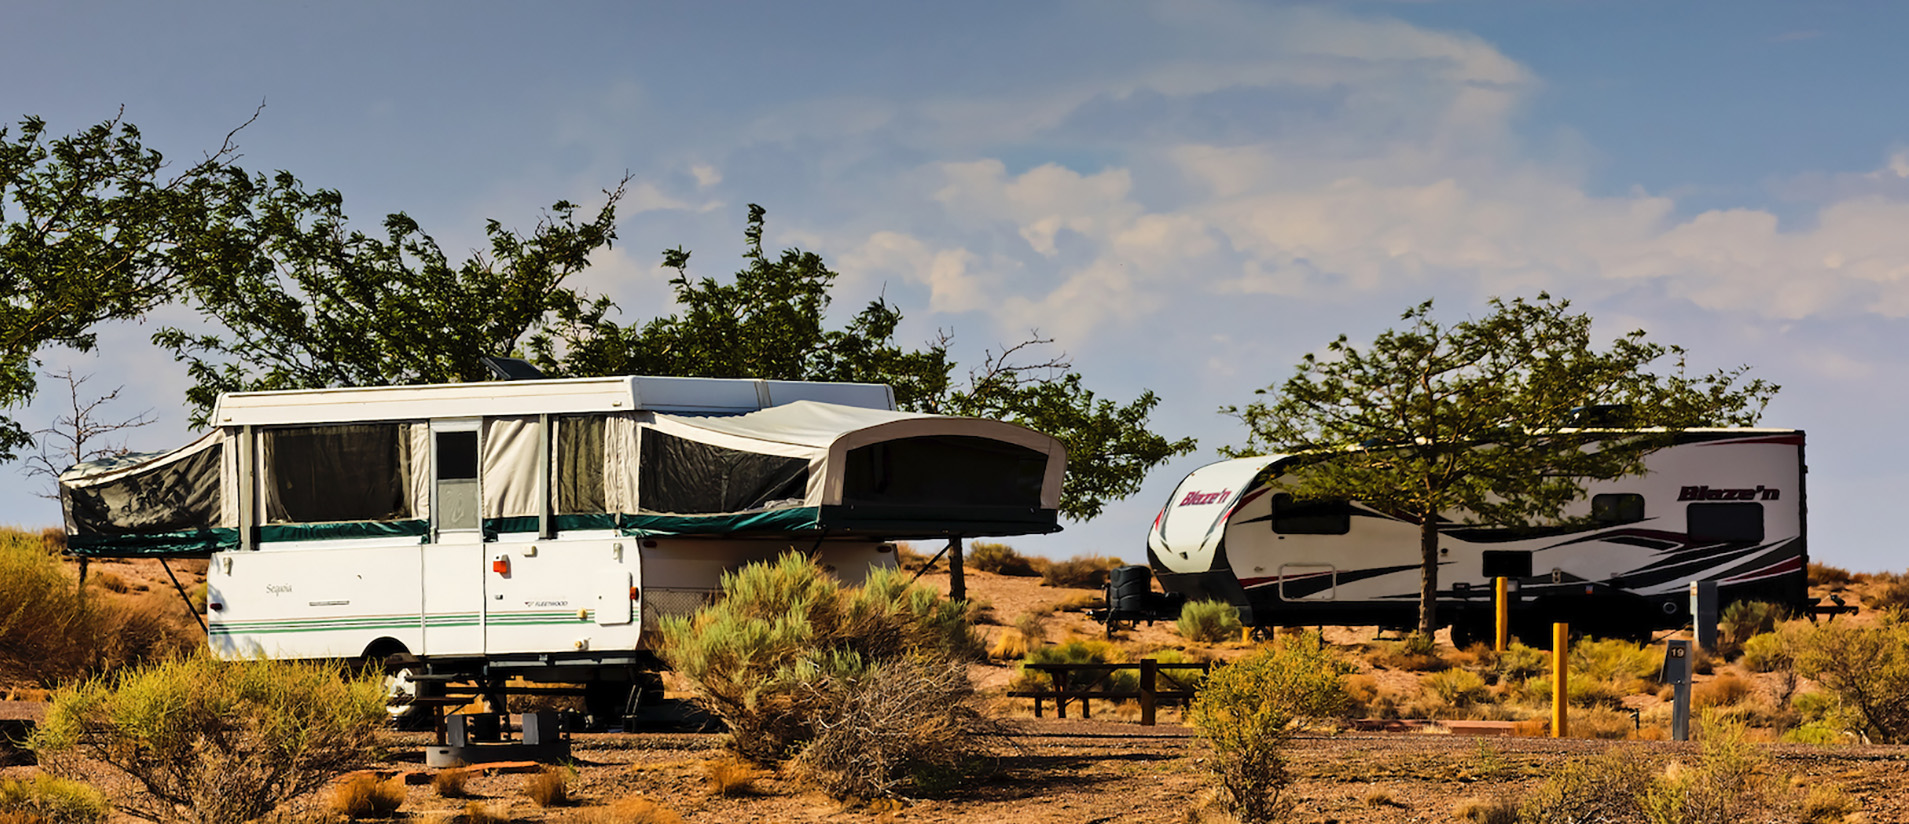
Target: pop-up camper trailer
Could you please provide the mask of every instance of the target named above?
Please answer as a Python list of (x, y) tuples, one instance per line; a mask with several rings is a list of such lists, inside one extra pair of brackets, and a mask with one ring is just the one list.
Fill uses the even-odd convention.
[[(1681, 432), (1673, 445), (1648, 455), (1646, 474), (1587, 485), (1587, 498), (1555, 528), (1504, 528), (1469, 523), (1457, 513), (1440, 525), (1438, 614), (1461, 641), (1489, 638), (1494, 577), (1510, 578), (1514, 632), (1529, 637), (1556, 620), (1593, 633), (1636, 634), (1690, 623), (1689, 586), (1693, 581), (1716, 581), (1719, 601), (1764, 600), (1800, 610), (1807, 606), (1803, 434), (1802, 430), (1712, 429)], [(1149, 531), (1149, 560), (1166, 591), (1235, 604), (1249, 626), (1371, 625), (1400, 628), (1416, 626), (1421, 571), (1419, 525), (1354, 501), (1305, 501), (1283, 491), (1282, 480), (1307, 464), (1288, 455), (1228, 460), (1202, 467), (1181, 482)]]
[(856, 581), (872, 566), (894, 564), (893, 541), (1055, 532), (1065, 453), (1056, 438), (1005, 422), (896, 412), (888, 386), (716, 379), (620, 377), (246, 393), (224, 395), (212, 416), (216, 429), (182, 449), (75, 466), (60, 477), (70, 551), (83, 557), (209, 557), (207, 619), (211, 649), (222, 656), (397, 660), (428, 676), (594, 683), (598, 703), (621, 700), (659, 664), (649, 649), (658, 617), (690, 613), (717, 592), (721, 573), (792, 550), (812, 554), (844, 580)]

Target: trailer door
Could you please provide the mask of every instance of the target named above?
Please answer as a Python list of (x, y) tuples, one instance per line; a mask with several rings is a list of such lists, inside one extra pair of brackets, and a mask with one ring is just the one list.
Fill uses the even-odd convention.
[(484, 650), (483, 613), (486, 599), (485, 546), (480, 526), (479, 432), (477, 419), (432, 421), (431, 428), (431, 522), (433, 541), (423, 547), (424, 654), (437, 655), (481, 654)]

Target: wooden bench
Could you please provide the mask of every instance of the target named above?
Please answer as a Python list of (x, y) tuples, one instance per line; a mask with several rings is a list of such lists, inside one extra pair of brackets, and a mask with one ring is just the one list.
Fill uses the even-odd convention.
[[(1212, 663), (1160, 663), (1153, 659), (1144, 659), (1138, 663), (1025, 664), (1024, 669), (1047, 674), (1052, 684), (1046, 689), (1016, 690), (1006, 693), (1011, 697), (1033, 698), (1035, 717), (1043, 717), (1043, 700), (1054, 699), (1058, 718), (1067, 719), (1067, 706), (1070, 700), (1080, 700), (1081, 718), (1091, 718), (1091, 699), (1116, 700), (1137, 699), (1141, 705), (1141, 725), (1155, 725), (1156, 708), (1161, 701), (1186, 701), (1195, 696), (1194, 679), (1178, 673), (1197, 671), (1202, 676), (1211, 671)], [(1139, 670), (1139, 686), (1138, 690), (1115, 690), (1105, 688), (1113, 673), (1123, 670)]]

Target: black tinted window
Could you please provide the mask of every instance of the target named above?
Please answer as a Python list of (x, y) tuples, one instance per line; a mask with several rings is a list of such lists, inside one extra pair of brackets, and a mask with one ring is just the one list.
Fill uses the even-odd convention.
[(1349, 532), (1351, 512), (1350, 503), (1343, 501), (1321, 500), (1300, 500), (1287, 493), (1274, 494), (1272, 503), (1274, 532), (1282, 534), (1345, 534)]
[(1754, 502), (1732, 502), (1728, 503), (1692, 503), (1687, 506), (1687, 531), (1692, 541), (1737, 542), (1761, 542), (1765, 536), (1762, 504)]

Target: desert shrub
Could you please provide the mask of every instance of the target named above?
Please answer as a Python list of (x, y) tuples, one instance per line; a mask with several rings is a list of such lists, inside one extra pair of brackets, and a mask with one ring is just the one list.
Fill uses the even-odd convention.
[(1497, 657), (1497, 670), (1501, 680), (1522, 680), (1548, 673), (1550, 669), (1550, 653), (1546, 650), (1534, 648), (1520, 643), (1514, 642), (1509, 644), (1507, 650)]
[(1609, 706), (1596, 706), (1586, 709), (1573, 711), (1569, 716), (1568, 731), (1573, 738), (1605, 739), (1610, 740), (1625, 739), (1638, 731), (1638, 723), (1630, 712)]
[[(1063, 644), (1053, 645), (1030, 651), (1023, 664), (1055, 664), (1124, 663), (1129, 660), (1126, 651), (1112, 643), (1099, 639), (1075, 639)], [(1134, 670), (1116, 670), (1101, 682), (1101, 688), (1110, 691), (1129, 691), (1138, 689), (1138, 676)], [(1015, 680), (1016, 688), (1029, 689), (1049, 686), (1053, 682), (1047, 674), (1023, 667)], [(1074, 683), (1071, 688), (1078, 689), (1085, 685)]]
[(911, 570), (919, 570), (925, 567), (933, 556), (920, 552), (907, 542), (894, 544), (897, 563), (900, 568)]
[(1736, 824), (1743, 821), (1760, 820), (1758, 814), (1778, 800), (1767, 793), (1767, 787), (1779, 783), (1761, 778), (1756, 774), (1762, 758), (1754, 746), (1746, 740), (1744, 726), (1718, 721), (1708, 713), (1697, 725), (1701, 756), (1694, 766), (1668, 771), (1652, 785), (1641, 801), (1643, 809), (1652, 824)]
[(1822, 721), (1810, 721), (1786, 730), (1779, 736), (1779, 740), (1784, 743), (1804, 744), (1818, 746), (1827, 746), (1842, 743), (1846, 739), (1838, 726)]
[(1577, 642), (1569, 651), (1569, 665), (1573, 676), (1621, 682), (1656, 677), (1661, 666), (1662, 653), (1632, 642), (1616, 639), (1599, 639)]
[(750, 792), (759, 774), (753, 765), (741, 759), (732, 757), (722, 757), (706, 761), (703, 766), (706, 787), (710, 795), (728, 797), (744, 795)]
[(1777, 623), (1786, 616), (1787, 612), (1781, 605), (1758, 601), (1738, 601), (1728, 604), (1722, 611), (1719, 622), (1719, 649), (1727, 656), (1741, 650), (1742, 644), (1755, 635), (1773, 631)]
[(1793, 669), (1795, 661), (1791, 649), (1791, 637), (1797, 633), (1780, 631), (1760, 633), (1749, 638), (1742, 645), (1742, 665), (1753, 672), (1766, 673)]
[(251, 820), (361, 764), (372, 750), (374, 732), (386, 721), (381, 683), (327, 665), (269, 660), (218, 661), (204, 653), (129, 670), (112, 677), (95, 679), (55, 692), (31, 743), (42, 762), (59, 771), (80, 759), (94, 760), (127, 775), (143, 793), (121, 803), (122, 810), (152, 820), (219, 822)]
[(459, 824), (506, 824), (510, 819), (499, 814), (489, 806), (479, 801), (469, 801), (453, 820)]
[(885, 661), (833, 690), (839, 702), (829, 717), (818, 721), (816, 734), (795, 760), (796, 772), (834, 798), (864, 800), (893, 796), (904, 785), (935, 791), (971, 772), (977, 761), (991, 750), (999, 736), (994, 725), (977, 710), (965, 665), (938, 653), (925, 652), (902, 659)]
[(463, 798), (467, 793), (467, 785), (470, 775), (470, 770), (459, 767), (454, 767), (438, 772), (432, 776), (432, 788), (437, 795), (444, 798)]
[(1442, 701), (1455, 707), (1463, 707), (1490, 700), (1490, 692), (1483, 677), (1472, 671), (1461, 669), (1452, 669), (1425, 676), (1421, 681), (1422, 688), (1438, 696)]
[(1376, 666), (1412, 672), (1433, 672), (1447, 669), (1450, 664), (1437, 654), (1435, 639), (1430, 635), (1415, 632), (1407, 635), (1400, 641), (1380, 644), (1377, 650), (1368, 656), (1368, 660)]
[(161, 660), (201, 644), (196, 624), (187, 628), (183, 609), (173, 602), (166, 612), (159, 593), (133, 598), (110, 597), (96, 591), (83, 596), (75, 580), (48, 551), (40, 535), (0, 527), (0, 638), (0, 681), (26, 682), (49, 687), (80, 677), (146, 661)]
[(1079, 555), (1064, 561), (1049, 561), (1041, 573), (1043, 584), (1051, 587), (1098, 588), (1105, 586), (1108, 580), (1110, 570), (1126, 563), (1121, 559), (1107, 556)]
[(1800, 818), (1809, 824), (1834, 824), (1845, 821), (1847, 816), (1858, 809), (1856, 801), (1837, 784), (1816, 784), (1810, 788), (1799, 805)]
[(1214, 751), (1207, 764), (1216, 776), (1223, 805), (1246, 822), (1271, 821), (1290, 806), (1281, 796), (1289, 781), (1282, 749), (1293, 724), (1300, 719), (1338, 716), (1349, 703), (1341, 680), (1352, 668), (1311, 637), (1289, 637), (1210, 674), (1205, 687), (1188, 706), (1187, 721)]
[(111, 807), (97, 790), (83, 783), (42, 773), (29, 780), (0, 779), (0, 816), (11, 814), (24, 820), (49, 824), (100, 824), (107, 819)]
[(573, 819), (581, 824), (684, 824), (683, 818), (672, 809), (644, 796), (636, 795), (623, 798), (607, 806), (587, 809)]
[(969, 545), (964, 558), (966, 565), (980, 571), (1010, 576), (1033, 577), (1040, 575), (1034, 560), (1022, 555), (1010, 545), (978, 541)]
[(538, 771), (528, 774), (524, 783), (524, 792), (526, 797), (539, 807), (547, 808), (567, 805), (570, 801), (568, 786), (570, 777), (569, 770), (560, 766), (548, 766)]
[(67, 545), (67, 535), (62, 527), (44, 527), (39, 534), (41, 548), (48, 556), (58, 556), (65, 553)]
[(360, 774), (348, 778), (335, 787), (332, 793), (330, 806), (333, 811), (350, 819), (391, 817), (403, 805), (406, 795), (405, 785), (398, 780), (385, 780), (371, 774)]
[(1903, 575), (1890, 573), (1879, 573), (1872, 576), (1874, 587), (1862, 599), (1864, 605), (1876, 610), (1899, 610), (1909, 607), (1909, 578)]
[(109, 571), (101, 570), (92, 576), (91, 580), (93, 584), (106, 591), (123, 594), (128, 592), (131, 588), (123, 578)]
[(1753, 687), (1748, 681), (1738, 676), (1733, 672), (1726, 672), (1705, 682), (1695, 684), (1692, 689), (1691, 702), (1693, 708), (1734, 706), (1742, 702), (1752, 694)]
[(1237, 608), (1230, 604), (1217, 601), (1189, 601), (1183, 607), (1180, 615), (1176, 622), (1176, 629), (1181, 636), (1190, 641), (1205, 643), (1215, 643), (1239, 638), (1242, 627)]
[(1595, 821), (1617, 824), (1643, 824), (1646, 820), (1641, 809), (1642, 800), (1650, 788), (1652, 777), (1646, 763), (1614, 748), (1596, 757), (1569, 760), (1553, 769), (1550, 778), (1529, 793), (1520, 807), (1518, 820), (1524, 824), (1578, 824)]
[(1828, 587), (1839, 589), (1846, 587), (1853, 582), (1854, 578), (1849, 570), (1818, 562), (1809, 562), (1806, 573), (1808, 585), (1814, 587)]
[(858, 683), (883, 664), (929, 653), (950, 660), (979, 659), (985, 652), (968, 622), (963, 604), (944, 599), (931, 590), (910, 585), (904, 573), (891, 569), (874, 569), (859, 587), (846, 589), (807, 558), (792, 552), (771, 563), (753, 564), (723, 577), (724, 598), (687, 618), (668, 618), (663, 621), (664, 654), (678, 674), (690, 680), (700, 705), (730, 725), (732, 747), (742, 756), (758, 763), (771, 763), (793, 756), (800, 744), (814, 739), (823, 725), (842, 711), (842, 690)]
[(1030, 647), (1038, 647), (1047, 640), (1046, 615), (1038, 612), (1024, 612), (1014, 619), (1011, 626), (1022, 635)]
[(1454, 819), (1472, 824), (1519, 824), (1518, 807), (1509, 797), (1501, 796), (1489, 799), (1470, 798), (1460, 802), (1453, 810)]
[(1017, 629), (1007, 629), (1002, 632), (989, 647), (987, 657), (992, 660), (1011, 660), (1023, 658), (1028, 654), (1030, 647), (1029, 640)]
[(1909, 693), (1909, 625), (1892, 616), (1886, 616), (1880, 624), (1870, 627), (1858, 627), (1847, 622), (1827, 624), (1797, 636), (1794, 650), (1797, 673), (1814, 681), (1836, 697), (1840, 713), (1853, 730), (1879, 743), (1902, 743), (1909, 740), (1909, 703), (1901, 699)]

